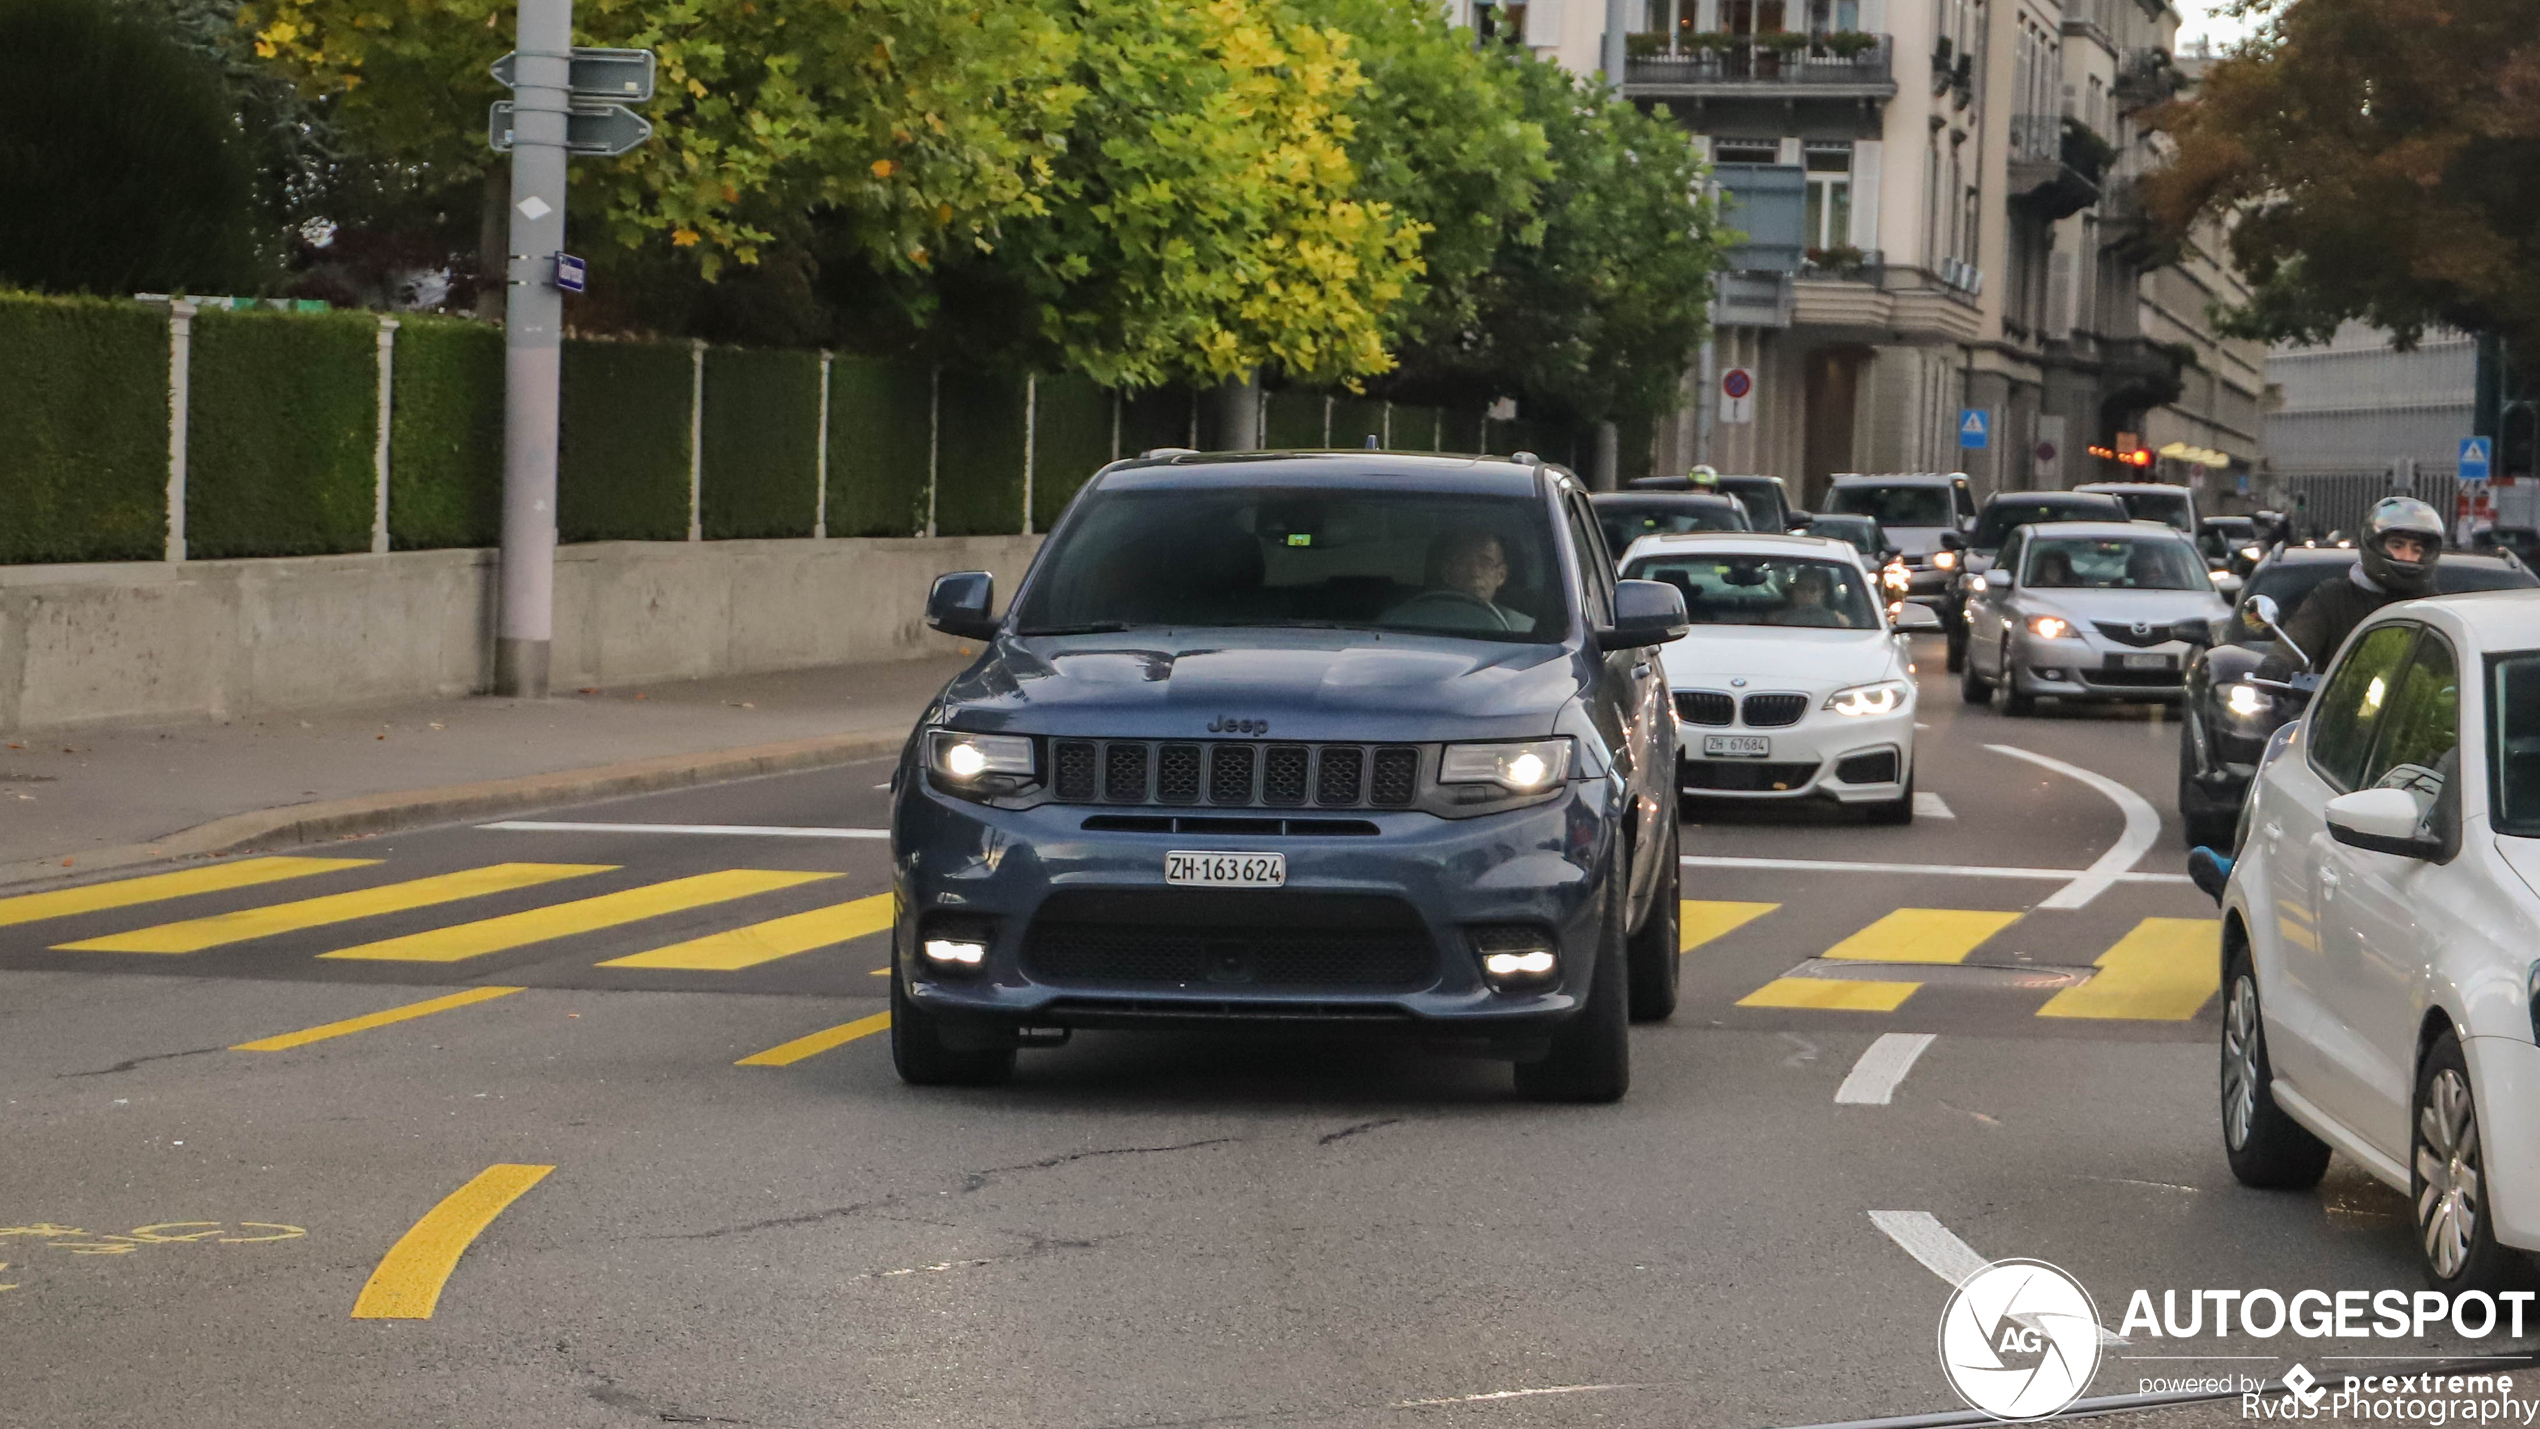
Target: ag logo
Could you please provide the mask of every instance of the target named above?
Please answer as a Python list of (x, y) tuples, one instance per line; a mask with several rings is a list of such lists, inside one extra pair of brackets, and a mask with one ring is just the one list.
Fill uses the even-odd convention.
[(1948, 1301), (1939, 1329), (1940, 1359), (1951, 1385), (1972, 1408), (2000, 1420), (2033, 1420), (2062, 1411), (2085, 1392), (2099, 1364), (2099, 1322), (2093, 1302), (2078, 1281), (2054, 1266), (2034, 1260), (2006, 1260), (1990, 1264), (1966, 1280)]

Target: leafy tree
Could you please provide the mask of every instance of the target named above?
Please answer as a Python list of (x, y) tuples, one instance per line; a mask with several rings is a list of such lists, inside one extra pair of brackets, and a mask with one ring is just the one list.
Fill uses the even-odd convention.
[(0, 0), (0, 279), (27, 287), (115, 294), (143, 290), (223, 291), (256, 284), (257, 276), (251, 174), (217, 70), (143, 21), (92, 0)]
[(2255, 287), (2251, 302), (2230, 318), (2243, 336), (2321, 341), (2346, 319), (2361, 319), (2407, 340), (2436, 325), (2503, 334), (2526, 351), (2540, 351), (2540, 0), (2483, 0), (2478, 5), (2430, 6), (2400, 0), (2256, 0), (2242, 9), (2264, 21), (2250, 42), (2209, 69), (2197, 93), (2150, 116), (2176, 143), (2171, 163), (2145, 180), (2142, 195), (2156, 231), (2182, 238), (2201, 217), (2229, 218), (2231, 254)]

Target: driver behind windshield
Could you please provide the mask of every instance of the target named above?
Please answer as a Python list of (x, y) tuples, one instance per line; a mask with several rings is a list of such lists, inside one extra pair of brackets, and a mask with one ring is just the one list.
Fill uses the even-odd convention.
[(1491, 628), (1519, 634), (1533, 630), (1534, 617), (1497, 604), (1495, 598), (1508, 580), (1511, 569), (1499, 538), (1478, 528), (1465, 527), (1450, 532), (1439, 540), (1431, 563), (1430, 588), (1388, 612), (1388, 618), (1417, 617), (1428, 612), (1466, 607), (1477, 617), (1496, 622)]

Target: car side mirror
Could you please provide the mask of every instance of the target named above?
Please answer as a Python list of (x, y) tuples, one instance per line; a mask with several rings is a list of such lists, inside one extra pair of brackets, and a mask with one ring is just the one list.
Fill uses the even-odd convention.
[(1938, 613), (1927, 606), (1908, 601), (1895, 614), (1892, 623), (1896, 631), (1909, 633), (1940, 632), (1946, 627)]
[(2217, 592), (2227, 597), (2235, 595), (2244, 587), (2244, 582), (2240, 576), (2226, 569), (2213, 572), (2211, 579)]
[(1615, 616), (1613, 624), (1594, 632), (1594, 642), (1601, 651), (1633, 649), (1680, 640), (1691, 630), (1682, 592), (1665, 581), (1619, 580), (1615, 588)]
[(2211, 623), (2204, 619), (2191, 618), (2178, 621), (2172, 629), (2172, 639), (2194, 646), (2208, 646), (2213, 643)]
[(993, 603), (993, 576), (987, 571), (970, 571), (943, 574), (934, 581), (926, 606), (925, 619), (929, 627), (956, 638), (987, 640), (996, 634), (999, 624), (991, 614)]
[(1814, 513), (1794, 508), (1786, 512), (1784, 522), (1786, 531), (1804, 531), (1815, 519)]
[(1939, 537), (1939, 543), (1942, 548), (1953, 551), (1963, 550), (1966, 545), (1965, 539), (1956, 531), (1943, 531)]
[(2341, 795), (2328, 801), (2322, 810), (2331, 837), (2341, 844), (2404, 857), (2425, 859), (2439, 856), (2443, 841), (2421, 832), (2425, 818), (2415, 798), (2403, 789), (2372, 788)]
[(1976, 578), (1982, 581), (1989, 590), (2005, 590), (2011, 588), (2015, 583), (2012, 571), (2007, 567), (1998, 564), (1983, 572)]
[(1892, 563), (1900, 558), (1902, 554), (1901, 548), (1892, 544), (1883, 547), (1879, 554), (1882, 565)]

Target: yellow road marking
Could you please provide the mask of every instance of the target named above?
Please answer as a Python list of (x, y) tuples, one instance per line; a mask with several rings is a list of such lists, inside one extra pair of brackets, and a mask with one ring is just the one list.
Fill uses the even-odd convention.
[(505, 1208), (553, 1170), (551, 1165), (497, 1164), (480, 1173), (431, 1209), (396, 1242), (375, 1268), (351, 1311), (353, 1319), (431, 1319), (444, 1285), (464, 1251)]
[(2021, 916), (2018, 912), (1898, 908), (1825, 951), (1824, 959), (1943, 964), (1958, 964), (1979, 945)]
[(229, 1050), (259, 1052), (280, 1051), (499, 998), (525, 990), (516, 986), (481, 986), (456, 993), (332, 1023), (239, 1044)]
[(1894, 1011), (1922, 985), (1918, 983), (1784, 977), (1774, 980), (1739, 1000), (1738, 1006), (1881, 1012)]
[(665, 947), (602, 962), (597, 966), (719, 971), (738, 970), (889, 929), (894, 918), (893, 895), (885, 893), (717, 933)]
[(735, 1066), (789, 1066), (854, 1040), (886, 1030), (890, 1024), (890, 1014), (886, 1011), (804, 1036), (741, 1059)]
[(61, 945), (62, 950), (179, 954), (340, 922), (426, 907), (614, 869), (613, 865), (507, 863), (338, 894), (178, 922)]
[(1781, 904), (1768, 902), (1685, 900), (1680, 904), (1680, 942), (1683, 950), (1690, 950), (1724, 935), (1778, 908)]
[(268, 857), (0, 899), (0, 927), (100, 911), (372, 865), (380, 860), (289, 857)]
[(2144, 919), (2094, 962), (2100, 971), (2088, 981), (2057, 993), (2040, 1008), (2038, 1016), (2072, 1018), (2153, 1020), (2187, 1020), (2219, 990), (2219, 920), (2157, 917)]
[(320, 955), (328, 959), (452, 962), (720, 902), (841, 876), (837, 874), (743, 870), (711, 872), (584, 899), (356, 946)]

